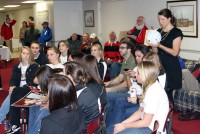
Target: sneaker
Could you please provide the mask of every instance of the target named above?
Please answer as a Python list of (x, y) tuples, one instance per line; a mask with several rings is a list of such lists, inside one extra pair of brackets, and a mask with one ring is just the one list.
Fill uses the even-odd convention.
[(21, 128), (16, 126), (17, 125), (13, 125), (7, 130), (6, 134), (14, 134), (14, 133), (19, 131)]

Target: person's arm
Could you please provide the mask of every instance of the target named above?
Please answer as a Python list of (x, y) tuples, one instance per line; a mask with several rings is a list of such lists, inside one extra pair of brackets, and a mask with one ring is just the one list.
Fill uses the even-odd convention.
[(114, 129), (114, 133), (117, 133), (125, 129), (130, 128), (138, 128), (149, 127), (150, 124), (152, 120), (154, 115), (152, 114), (144, 113), (144, 115), (143, 119), (129, 123), (124, 123), (116, 124)]
[(136, 37), (135, 41), (139, 44), (144, 44), (145, 36), (147, 28), (145, 25), (141, 32), (138, 36), (139, 37)]
[(177, 37), (177, 38), (173, 40), (173, 47), (171, 48), (166, 47), (163, 45), (159, 43), (158, 43), (157, 47), (158, 47), (163, 50), (172, 55), (173, 56), (177, 56), (179, 54), (181, 42), (181, 37)]
[(107, 92), (115, 91), (123, 88), (127, 87), (127, 85), (126, 81), (124, 81), (114, 86), (107, 88), (106, 89)]
[(123, 74), (119, 74), (117, 77), (110, 81), (106, 82), (104, 82), (105, 86), (109, 86), (110, 85), (119, 83), (123, 81), (124, 79), (124, 75)]
[(10, 24), (11, 28), (14, 24), (15, 26), (16, 21), (14, 18)]
[(5, 32), (4, 25), (3, 27), (4, 23), (1, 28), (1, 35), (2, 39), (1, 37), (2, 41), (4, 41), (4, 36)]

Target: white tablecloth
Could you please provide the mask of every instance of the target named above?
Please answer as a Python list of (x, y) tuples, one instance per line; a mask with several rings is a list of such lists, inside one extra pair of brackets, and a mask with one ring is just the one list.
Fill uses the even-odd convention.
[(9, 48), (4, 46), (1, 48), (0, 49), (0, 60), (10, 60), (11, 53)]

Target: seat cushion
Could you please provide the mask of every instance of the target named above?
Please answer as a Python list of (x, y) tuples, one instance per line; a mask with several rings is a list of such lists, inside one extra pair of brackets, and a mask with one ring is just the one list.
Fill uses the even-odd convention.
[(194, 91), (190, 90), (192, 91), (184, 90), (175, 90), (174, 99), (174, 108), (179, 111), (184, 111), (188, 109), (200, 112), (200, 93), (199, 89), (198, 91), (192, 90)]

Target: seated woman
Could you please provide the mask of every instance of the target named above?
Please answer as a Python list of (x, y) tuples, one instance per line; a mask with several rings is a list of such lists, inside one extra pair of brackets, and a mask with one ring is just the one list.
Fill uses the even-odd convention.
[(99, 74), (98, 67), (97, 59), (94, 56), (90, 55), (85, 55), (82, 59), (82, 63), (81, 63), (83, 66), (86, 72), (87, 77), (88, 81), (89, 82), (85, 85), (90, 88), (93, 93), (94, 93), (98, 100), (99, 98), (101, 103), (99, 106), (105, 106), (105, 105), (107, 101), (107, 99), (105, 87), (104, 88), (103, 82)]
[(84, 116), (85, 124), (85, 128), (84, 132), (87, 133), (87, 131), (86, 129), (88, 124), (92, 121), (96, 119), (99, 115), (100, 111), (99, 112), (99, 107), (96, 96), (94, 94), (91, 90), (92, 90), (85, 86), (88, 80), (87, 79), (86, 74), (83, 68), (80, 63), (73, 61), (71, 62), (69, 62), (65, 63), (65, 72), (66, 76), (68, 76), (71, 80), (75, 86), (76, 94), (77, 94), (78, 102), (82, 110)]
[(102, 46), (98, 44), (94, 44), (93, 46), (92, 44), (91, 51), (91, 55), (95, 56), (98, 62), (98, 66), (101, 79), (104, 81), (105, 76), (107, 71), (107, 65), (105, 61), (103, 59), (103, 51)]
[(39, 66), (39, 65), (35, 63), (33, 57), (32, 57), (30, 48), (26, 46), (23, 46), (20, 52), (20, 57), (19, 55), (20, 63), (15, 65), (13, 69), (11, 78), (10, 83), (9, 95), (6, 99), (7, 102), (4, 102), (2, 107), (4, 108), (2, 112), (0, 113), (4, 113), (4, 117), (8, 112), (9, 110), (11, 128), (8, 129), (7, 133), (15, 133), (13, 132), (19, 133), (20, 127), (20, 108), (18, 107), (10, 106), (10, 104), (12, 104), (17, 101), (23, 97), (32, 90), (30, 90), (30, 87), (35, 89), (37, 85), (33, 83), (34, 76)]
[[(132, 107), (132, 112), (131, 114), (138, 109), (139, 105), (139, 104), (134, 102), (134, 104), (132, 103), (130, 103), (136, 99), (130, 97), (130, 91), (126, 93), (109, 92), (107, 93), (107, 97), (108, 101), (106, 107), (107, 112), (106, 117), (106, 125), (107, 127), (111, 125), (113, 125), (122, 121), (125, 119), (126, 114), (124, 114), (126, 109)], [(129, 89), (132, 88), (133, 85), (136, 90), (137, 90), (136, 92), (137, 96), (141, 95), (143, 93), (141, 88), (135, 80), (133, 80), (135, 76), (135, 73), (137, 69), (137, 67), (135, 67), (134, 70), (131, 70), (125, 71), (125, 73), (127, 84)], [(145, 45), (140, 45), (136, 47), (135, 52), (135, 56), (137, 64), (141, 62), (143, 57), (149, 50)], [(128, 96), (128, 100), (127, 98)]]
[(71, 61), (75, 61), (80, 63), (81, 62), (84, 55), (83, 53), (74, 53), (76, 54), (71, 54), (69, 55), (69, 59), (67, 60)]
[(70, 54), (69, 49), (70, 51), (70, 46), (68, 42), (64, 40), (60, 41), (58, 44), (58, 48), (60, 52), (60, 62), (63, 64), (69, 61), (68, 60)]
[[(41, 123), (42, 119), (48, 115), (49, 115), (49, 110), (47, 108), (47, 104), (46, 106), (45, 100), (47, 100), (47, 98), (44, 98), (43, 102), (45, 102), (40, 106), (30, 107), (29, 110), (28, 134), (33, 134), (37, 133), (41, 126)], [(53, 69), (48, 66), (44, 66), (46, 65), (42, 66), (37, 70), (36, 75), (35, 73), (34, 83), (38, 84), (41, 90), (41, 92), (47, 95), (48, 91), (48, 87), (47, 89), (48, 83), (48, 79), (51, 78), (54, 73)]]
[[(81, 108), (79, 107), (77, 98), (75, 88), (73, 84), (69, 78), (65, 76), (57, 74), (55, 74), (49, 81), (48, 88), (49, 92), (48, 93), (49, 106), (48, 106), (50, 113), (47, 117), (46, 116), (42, 122), (42, 125), (40, 130), (40, 134), (81, 134), (84, 128), (84, 120)], [(61, 98), (59, 99), (54, 99), (56, 98)]]
[(135, 133), (140, 134), (145, 134), (150, 133), (152, 132), (155, 120), (158, 120), (159, 124), (158, 132), (162, 132), (165, 122), (169, 109), (169, 103), (167, 95), (164, 89), (161, 85), (157, 80), (160, 72), (158, 67), (154, 64), (148, 61), (144, 61), (137, 65), (138, 68), (136, 74), (136, 78), (138, 83), (141, 83), (143, 88), (144, 94), (143, 98), (141, 98), (141, 101), (140, 108), (127, 119), (120, 123), (115, 125), (114, 132), (116, 134), (131, 134)]
[(52, 68), (53, 69), (57, 69), (55, 68), (59, 69), (59, 68), (63, 69), (64, 67), (62, 63), (60, 61), (59, 56), (60, 52), (59, 52), (58, 48), (54, 47), (49, 47), (51, 48), (48, 48), (47, 52), (47, 56), (50, 64), (45, 64), (48, 66)]

